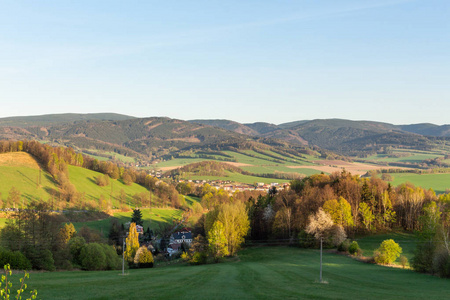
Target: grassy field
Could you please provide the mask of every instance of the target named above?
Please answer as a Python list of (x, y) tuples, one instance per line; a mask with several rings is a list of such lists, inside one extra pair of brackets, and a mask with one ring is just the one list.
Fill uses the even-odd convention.
[(126, 203), (133, 206), (132, 195), (139, 193), (149, 193), (147, 189), (144, 187), (134, 183), (128, 186), (123, 183), (119, 180), (110, 180), (110, 185), (103, 187), (98, 186), (95, 182), (95, 177), (101, 175), (100, 173), (79, 167), (73, 166), (69, 166), (69, 179), (75, 186), (77, 190), (85, 193), (86, 199), (93, 200), (98, 200), (102, 194), (107, 200), (112, 193), (113, 206), (118, 206), (118, 202), (117, 197), (122, 188), (127, 195)]
[[(32, 273), (28, 282), (28, 289), (38, 289), (38, 299), (205, 299), (362, 299), (447, 299), (450, 292), (450, 283), (448, 279), (443, 279), (406, 270), (361, 263), (348, 257), (329, 253), (324, 254), (323, 277), (325, 284), (319, 284), (319, 251), (284, 247), (262, 248), (251, 248), (241, 251), (238, 259), (233, 259), (223, 263), (197, 266), (175, 265), (146, 269), (128, 270), (126, 276), (121, 276), (119, 271), (89, 272), (78, 271), (70, 272)], [(16, 274), (14, 281), (17, 285), (18, 279)]]
[(429, 151), (409, 150), (404, 149), (400, 150), (394, 150), (393, 153), (398, 155), (401, 157), (396, 157), (385, 154), (379, 154), (367, 157), (365, 160), (370, 161), (397, 162), (419, 163), (423, 161), (428, 159), (432, 159), (438, 157), (443, 157), (443, 155), (439, 153), (433, 151)]
[[(8, 198), (9, 192), (12, 187), (14, 187), (21, 191), (25, 204), (32, 200), (37, 200), (41, 199), (45, 201), (50, 197), (49, 191), (59, 189), (48, 173), (44, 171), (32, 156), (26, 153), (20, 152), (15, 153), (6, 153), (0, 154), (0, 191), (3, 201)], [(41, 183), (38, 187), (37, 183), (39, 176)]]
[(432, 188), (436, 193), (445, 193), (447, 189), (450, 189), (450, 174), (423, 174), (401, 173), (391, 173), (393, 180), (391, 183), (395, 186), (399, 185), (406, 182), (410, 182), (416, 186), (422, 187), (426, 189)]
[[(388, 239), (392, 239), (399, 244), (402, 249), (402, 255), (406, 256), (409, 262), (414, 256), (414, 252), (416, 248), (417, 243), (417, 239), (414, 234), (410, 233), (390, 233), (388, 234), (368, 236), (355, 240), (359, 243), (358, 244), (363, 251), (362, 255), (368, 257), (372, 257), (374, 250), (376, 250), (384, 240)], [(400, 265), (398, 260), (394, 263)]]

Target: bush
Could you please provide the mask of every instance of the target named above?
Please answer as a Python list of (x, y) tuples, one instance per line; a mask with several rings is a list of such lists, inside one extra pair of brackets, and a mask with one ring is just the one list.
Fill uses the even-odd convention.
[(97, 243), (91, 243), (84, 246), (81, 251), (80, 255), (81, 265), (83, 269), (88, 270), (101, 270), (105, 269), (107, 265), (106, 260), (106, 256), (103, 249), (101, 245)]
[(316, 244), (316, 240), (314, 236), (315, 235), (309, 234), (304, 230), (300, 232), (298, 236), (299, 240), (299, 247), (302, 248), (314, 248)]
[(30, 260), (33, 269), (42, 270), (53, 271), (56, 269), (54, 263), (53, 255), (51, 251), (47, 249), (40, 249), (30, 246), (26, 248), (25, 249), (25, 256)]
[(442, 248), (436, 252), (433, 258), (433, 271), (441, 277), (450, 277), (450, 255), (446, 249)]
[(349, 250), (350, 244), (351, 244), (350, 240), (347, 239), (343, 241), (338, 247), (338, 251), (343, 252), (348, 252)]
[(382, 242), (379, 248), (375, 251), (374, 258), (376, 263), (379, 264), (388, 264), (392, 263), (399, 257), (402, 252), (402, 249), (394, 240), (390, 239)]
[(134, 263), (140, 268), (149, 268), (153, 267), (153, 263), (154, 261), (152, 253), (148, 250), (146, 246), (141, 246), (137, 251), (134, 259)]
[(352, 255), (358, 254), (358, 252), (360, 249), (360, 248), (357, 242), (355, 241), (353, 241), (350, 245), (348, 249), (349, 253)]
[(0, 265), (5, 265), (9, 264), (12, 269), (21, 270), (30, 270), (32, 267), (31, 262), (26, 258), (24, 254), (18, 251), (10, 251), (3, 248), (0, 248)]
[(192, 257), (190, 261), (190, 263), (196, 265), (205, 264), (207, 261), (207, 253), (205, 252), (195, 252)]
[(400, 264), (401, 264), (403, 268), (406, 268), (407, 264), (408, 266), (408, 261), (407, 257), (406, 257), (403, 255), (401, 255), (399, 259), (400, 260)]
[(73, 259), (71, 259), (73, 263), (79, 266), (81, 266), (81, 259), (80, 257), (81, 251), (84, 247), (86, 243), (85, 239), (82, 237), (76, 236), (71, 239), (68, 244), (72, 258)]
[(422, 243), (418, 242), (414, 257), (412, 260), (412, 266), (415, 271), (419, 272), (428, 273), (432, 273), (433, 271), (433, 258), (436, 247), (433, 242), (424, 242)]
[(120, 257), (112, 246), (105, 244), (100, 244), (100, 245), (103, 249), (105, 256), (106, 260), (106, 264), (105, 268), (108, 270), (116, 270), (121, 268), (122, 261)]

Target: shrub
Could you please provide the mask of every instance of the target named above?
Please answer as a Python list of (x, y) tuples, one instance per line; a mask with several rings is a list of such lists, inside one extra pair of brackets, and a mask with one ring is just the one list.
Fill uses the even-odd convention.
[(417, 246), (414, 257), (412, 260), (412, 266), (415, 271), (426, 273), (429, 272), (430, 274), (433, 270), (433, 258), (436, 247), (433, 242), (425, 242), (421, 243), (418, 243)]
[(350, 244), (351, 244), (350, 240), (347, 239), (343, 241), (338, 247), (338, 251), (343, 252), (348, 252), (349, 250)]
[(190, 259), (190, 263), (196, 265), (205, 264), (207, 261), (207, 253), (205, 252), (195, 252), (193, 255), (191, 261)]
[(25, 256), (30, 260), (33, 269), (41, 270), (54, 271), (55, 269), (54, 261), (52, 252), (50, 250), (46, 249), (41, 249), (34, 247), (30, 246), (26, 248), (25, 249)]
[(152, 253), (148, 250), (146, 246), (141, 246), (137, 251), (134, 259), (134, 263), (139, 266), (137, 267), (144, 268), (153, 267), (153, 263), (154, 261)]
[(106, 262), (106, 256), (101, 245), (97, 243), (91, 243), (84, 246), (81, 251), (80, 255), (81, 263), (82, 268), (86, 270), (100, 270), (105, 269), (107, 265)]
[(450, 277), (450, 255), (446, 249), (442, 248), (436, 252), (433, 258), (433, 271), (441, 277)]
[(401, 255), (399, 259), (400, 261), (400, 263), (404, 269), (408, 264), (408, 259), (403, 255)]
[(72, 258), (72, 262), (77, 265), (81, 267), (81, 259), (80, 257), (81, 251), (84, 247), (86, 243), (85, 239), (83, 237), (77, 236), (78, 237), (73, 237), (69, 242), (69, 247)]
[(357, 242), (355, 241), (353, 241), (350, 245), (348, 249), (349, 253), (353, 255), (357, 254), (360, 249), (360, 248)]
[(394, 240), (390, 239), (382, 242), (379, 248), (375, 251), (374, 258), (376, 263), (379, 264), (389, 264), (393, 262), (399, 257), (402, 252), (402, 249)]
[(112, 246), (105, 244), (100, 244), (100, 245), (103, 249), (103, 251), (105, 255), (106, 260), (106, 264), (105, 268), (108, 270), (116, 270), (121, 268), (122, 261), (120, 257), (118, 256), (116, 251)]
[(299, 240), (299, 246), (302, 248), (314, 248), (316, 244), (316, 241), (314, 235), (310, 234), (303, 230), (303, 231), (300, 232), (298, 236)]
[(32, 267), (31, 262), (26, 258), (24, 254), (18, 251), (10, 251), (3, 248), (0, 248), (0, 265), (5, 265), (9, 264), (12, 269), (23, 270), (30, 270)]

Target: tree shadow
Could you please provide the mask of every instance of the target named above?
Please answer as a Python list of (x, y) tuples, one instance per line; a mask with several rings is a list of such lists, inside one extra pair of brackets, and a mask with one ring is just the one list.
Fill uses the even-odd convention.
[(26, 175), (22, 172), (18, 170), (16, 171), (31, 184), (36, 185), (37, 185), (37, 182), (34, 180), (33, 180)]

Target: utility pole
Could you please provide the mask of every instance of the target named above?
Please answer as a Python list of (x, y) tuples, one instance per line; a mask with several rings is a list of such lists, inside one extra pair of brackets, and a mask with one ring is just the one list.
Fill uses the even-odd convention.
[(323, 237), (321, 237), (320, 240), (320, 283), (322, 283), (323, 282), (322, 277), (322, 249)]
[(123, 247), (122, 251), (123, 249), (123, 253), (122, 268), (122, 275), (124, 275), (124, 264), (125, 248), (125, 244), (126, 246), (125, 241), (126, 241), (124, 237), (123, 240)]

